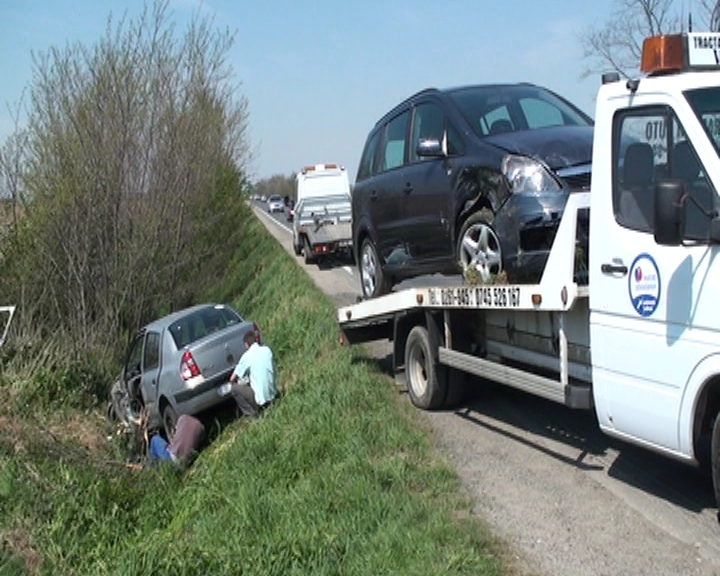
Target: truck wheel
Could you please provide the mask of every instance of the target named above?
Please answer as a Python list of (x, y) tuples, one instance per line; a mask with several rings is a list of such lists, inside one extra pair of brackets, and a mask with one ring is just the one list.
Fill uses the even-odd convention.
[(296, 256), (300, 256), (302, 252), (302, 247), (293, 241), (293, 249)]
[[(716, 506), (720, 509), (720, 414), (718, 414), (713, 425), (711, 443), (711, 465), (713, 486), (715, 495)], [(718, 521), (720, 521), (720, 510), (718, 512)]]
[(437, 363), (427, 329), (422, 326), (415, 326), (410, 332), (407, 339), (405, 350), (405, 372), (408, 392), (412, 402), (416, 407), (427, 410), (432, 410), (441, 407), (445, 399), (446, 391), (445, 369)]
[(312, 264), (315, 259), (313, 255), (312, 250), (307, 237), (303, 237), (303, 246), (304, 260), (305, 264)]
[(165, 435), (169, 443), (171, 441), (174, 435), (177, 421), (177, 416), (174, 410), (170, 404), (167, 404), (164, 408), (162, 414), (163, 430), (164, 428)]
[(462, 226), (457, 245), (457, 258), (463, 270), (470, 268), (476, 270), (483, 282), (488, 282), (492, 276), (499, 274), (502, 270), (502, 253), (499, 239), (493, 228), (494, 216), (493, 212), (487, 208), (483, 208), (469, 217)]
[(390, 287), (388, 279), (384, 275), (376, 249), (373, 243), (369, 238), (365, 238), (362, 243), (358, 265), (360, 273), (361, 285), (364, 298), (374, 298), (380, 296), (389, 292)]

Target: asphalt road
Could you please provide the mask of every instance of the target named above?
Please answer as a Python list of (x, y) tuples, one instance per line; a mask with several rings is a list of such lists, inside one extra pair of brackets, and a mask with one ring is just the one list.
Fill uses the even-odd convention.
[[(424, 413), (440, 447), (459, 474), (475, 505), (473, 511), (487, 522), (494, 532), (506, 540), (514, 551), (518, 568), (527, 573), (559, 576), (604, 575), (720, 575), (720, 530), (710, 482), (693, 468), (602, 435), (591, 412), (575, 411), (518, 391), (474, 380), (470, 399), (456, 410)], [(315, 283), (340, 307), (354, 302), (360, 293), (357, 271), (350, 262), (334, 262), (305, 266), (299, 256), (297, 264), (304, 267)], [(268, 214), (264, 205), (256, 202), (257, 214), (278, 240), (292, 254), (290, 224), (282, 213)], [(390, 353), (390, 343), (375, 343), (367, 347), (368, 354), (382, 361)]]

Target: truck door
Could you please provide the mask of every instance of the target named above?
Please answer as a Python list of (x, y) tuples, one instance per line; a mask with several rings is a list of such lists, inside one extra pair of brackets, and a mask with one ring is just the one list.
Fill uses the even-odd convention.
[(378, 251), (382, 260), (396, 266), (406, 263), (408, 258), (404, 234), (404, 222), (402, 216), (402, 202), (404, 194), (402, 187), (405, 177), (407, 130), (410, 112), (407, 110), (388, 121), (381, 136), (378, 154), (379, 172), (369, 181), (370, 193), (370, 202), (369, 213), (376, 230)]
[[(660, 180), (670, 178), (683, 180), (687, 190), (704, 210), (718, 210), (717, 193), (703, 165), (703, 156), (708, 166), (717, 166), (717, 155), (699, 120), (685, 101), (654, 95), (625, 98), (628, 107), (597, 114), (614, 120), (596, 128), (591, 207), (590, 273), (591, 341), (594, 395), (600, 428), (611, 434), (651, 445), (658, 449), (688, 455), (688, 431), (681, 428), (681, 406), (690, 375), (699, 362), (713, 352), (709, 329), (720, 324), (720, 309), (714, 303), (720, 275), (712, 264), (718, 254), (709, 242), (709, 218), (695, 203), (687, 202), (685, 240), (682, 246), (660, 246), (654, 242), (654, 187)], [(602, 155), (601, 148), (612, 150), (611, 165)]]

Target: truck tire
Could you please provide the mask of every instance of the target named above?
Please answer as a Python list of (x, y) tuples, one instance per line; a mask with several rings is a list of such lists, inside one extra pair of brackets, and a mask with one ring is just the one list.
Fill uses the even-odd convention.
[(296, 244), (294, 238), (293, 239), (293, 249), (294, 253), (296, 256), (300, 256), (302, 252), (302, 247), (300, 244)]
[(305, 264), (312, 264), (315, 260), (309, 241), (306, 236), (303, 239), (303, 248), (304, 260)]
[[(715, 497), (716, 505), (720, 510), (720, 414), (718, 414), (713, 425), (711, 443), (711, 462), (712, 478)], [(718, 511), (718, 520), (720, 523), (720, 511)]]
[(469, 267), (475, 269), (483, 283), (487, 283), (495, 276), (501, 273), (503, 269), (502, 258), (502, 251), (499, 239), (493, 227), (494, 221), (494, 215), (491, 209), (484, 208), (468, 217), (461, 228), (457, 243), (456, 256), (462, 271)]
[(389, 280), (385, 275), (382, 269), (377, 251), (371, 239), (366, 237), (362, 242), (358, 265), (360, 277), (362, 293), (364, 298), (374, 298), (385, 294), (390, 291), (390, 284)]
[(432, 410), (440, 408), (444, 404), (446, 393), (446, 369), (438, 364), (435, 351), (432, 349), (428, 332), (424, 326), (414, 326), (408, 335), (405, 348), (405, 373), (408, 392), (412, 402), (416, 407), (426, 410)]

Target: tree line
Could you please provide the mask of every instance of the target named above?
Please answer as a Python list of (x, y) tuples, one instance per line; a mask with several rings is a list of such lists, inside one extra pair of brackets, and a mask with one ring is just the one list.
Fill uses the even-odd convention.
[(35, 57), (27, 126), (15, 132), (4, 144), (0, 158), (0, 175), (5, 193), (0, 195), (0, 301), (19, 306), (14, 341), (38, 353), (52, 345), (55, 353), (47, 355), (47, 362), (105, 360), (117, 354), (119, 340), (155, 316), (190, 303), (221, 278), (232, 256), (232, 238), (240, 234), (244, 218), (239, 214), (248, 188), (247, 102), (237, 88), (227, 59), (235, 34), (214, 28), (212, 21), (195, 18), (181, 35), (172, 24), (168, 0), (148, 5), (137, 19), (109, 20), (105, 35), (91, 48), (76, 43)]

